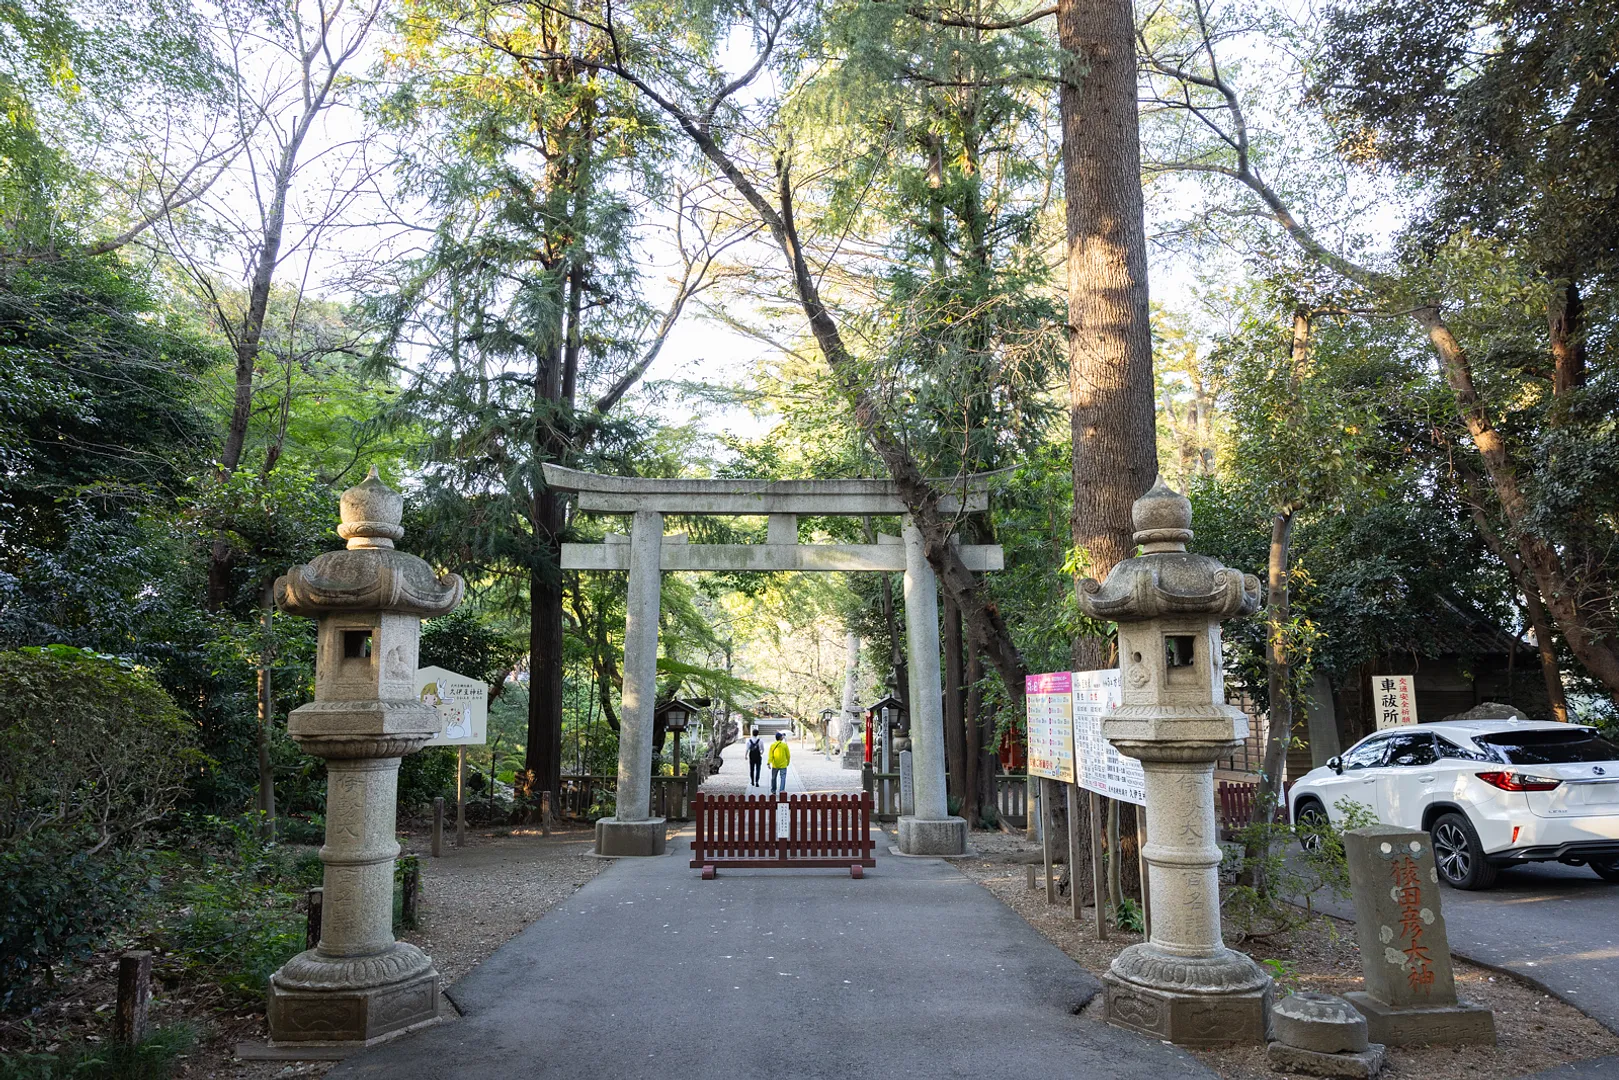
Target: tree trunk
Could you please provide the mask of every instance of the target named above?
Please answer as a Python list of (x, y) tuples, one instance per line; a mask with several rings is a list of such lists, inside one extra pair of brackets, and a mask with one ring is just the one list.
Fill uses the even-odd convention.
[[(1250, 826), (1270, 822), (1281, 792), (1281, 779), (1292, 734), (1294, 715), (1291, 687), (1291, 661), (1286, 647), (1285, 630), (1290, 616), (1289, 546), (1293, 515), (1291, 509), (1284, 509), (1273, 517), (1268, 564), (1266, 603), (1266, 661), (1269, 705), (1268, 730), (1260, 777), (1249, 820)], [(1239, 884), (1253, 886), (1260, 885), (1257, 868), (1268, 847), (1267, 841), (1254, 836), (1245, 846), (1243, 867), (1238, 877)]]
[[(970, 655), (966, 658), (966, 683), (963, 707), (964, 739), (963, 790), (962, 815), (974, 829), (983, 821), (984, 751), (985, 734), (982, 727), (982, 699), (977, 687), (977, 677), (982, 677), (981, 665), (975, 665), (975, 658)], [(993, 773), (989, 773), (989, 782), (993, 784)], [(993, 792), (990, 799), (993, 804)]]
[(1536, 645), (1550, 710), (1555, 720), (1568, 723), (1568, 710), (1552, 635), (1552, 623), (1534, 580), (1517, 552), (1506, 546), (1473, 493), (1478, 480), (1469, 470), (1463, 469), (1466, 502), (1484, 543), (1505, 565), (1525, 602), (1525, 613), (1536, 638)]
[[(1134, 554), (1131, 504), (1150, 487), (1157, 472), (1146, 250), (1141, 183), (1133, 9), (1129, 0), (1059, 0), (1056, 19), (1059, 44), (1086, 70), (1067, 72), (1060, 93), (1068, 249), (1069, 379), (1074, 494), (1072, 541), (1086, 556), (1084, 575), (1101, 580), (1115, 563)], [(1075, 642), (1074, 661), (1081, 670), (1103, 667), (1107, 645), (1101, 639), (1083, 638)]]
[(258, 790), (257, 807), (263, 816), (261, 820), (261, 834), (266, 841), (273, 841), (275, 833), (276, 808), (272, 754), (272, 743), (274, 719), (274, 702), (272, 678), (272, 666), (275, 654), (272, 633), (273, 607), (267, 604), (261, 610), (261, 627), (262, 633), (257, 678), (258, 724)]
[(563, 682), (563, 590), (556, 557), (563, 516), (562, 499), (545, 489), (535, 498), (535, 521), (548, 550), (530, 570), (530, 677), (525, 767), (534, 791), (560, 791)]
[(1560, 395), (1585, 384), (1586, 353), (1583, 329), (1583, 302), (1577, 282), (1570, 278), (1555, 283), (1548, 305), (1548, 329), (1554, 364), (1553, 395)]
[(1253, 805), (1251, 822), (1265, 822), (1275, 807), (1294, 721), (1291, 687), (1291, 659), (1287, 651), (1285, 633), (1290, 614), (1289, 550), (1293, 513), (1287, 508), (1273, 517), (1268, 563), (1266, 607), (1266, 659), (1269, 708), (1268, 734), (1257, 796)]
[(889, 678), (892, 682), (889, 688), (892, 696), (909, 704), (908, 663), (894, 598), (893, 584), (890, 575), (884, 574), (882, 578), (881, 605), (890, 644), (890, 665)]
[(966, 800), (967, 746), (964, 707), (962, 636), (960, 612), (953, 600), (947, 595), (943, 599), (944, 699), (943, 717), (947, 774), (947, 795), (956, 798), (964, 809)]

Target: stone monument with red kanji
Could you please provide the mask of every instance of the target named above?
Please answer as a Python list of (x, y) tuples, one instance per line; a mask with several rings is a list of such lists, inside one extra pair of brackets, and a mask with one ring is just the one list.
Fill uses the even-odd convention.
[(1492, 1012), (1486, 1007), (1461, 1001), (1457, 997), (1431, 843), (1428, 833), (1379, 825), (1346, 831), (1344, 843), (1352, 889), (1365, 989), (1345, 995), (1366, 1018), (1371, 1042), (1389, 1045), (1452, 1045), (1496, 1042)]

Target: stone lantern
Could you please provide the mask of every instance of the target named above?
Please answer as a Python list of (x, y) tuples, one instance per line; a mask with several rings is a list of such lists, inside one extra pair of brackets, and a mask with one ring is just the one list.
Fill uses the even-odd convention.
[(315, 700), (290, 712), (287, 730), (306, 752), (326, 760), (328, 781), (321, 938), (317, 946), (294, 957), (271, 976), (268, 1009), (271, 1040), (276, 1043), (364, 1043), (432, 1019), (437, 1015), (438, 973), (422, 950), (393, 938), (392, 913), (397, 776), (401, 759), (440, 731), (439, 713), (414, 695), (421, 619), (453, 611), (463, 597), (463, 581), (455, 575), (438, 576), (422, 558), (393, 549), (401, 536), (402, 498), (382, 484), (374, 467), (363, 482), (341, 494), (339, 533), (348, 549), (325, 553), (276, 580), (275, 599), (280, 611), (318, 619)]
[(1248, 733), (1244, 714), (1224, 702), (1220, 625), (1224, 619), (1256, 611), (1260, 601), (1258, 578), (1186, 550), (1192, 516), (1189, 500), (1166, 487), (1161, 478), (1133, 507), (1134, 538), (1144, 553), (1114, 565), (1104, 582), (1082, 581), (1079, 605), (1088, 616), (1117, 623), (1123, 703), (1101, 721), (1104, 736), (1123, 754), (1141, 760), (1145, 779), (1147, 842), (1144, 849), (1152, 901), (1151, 939), (1123, 950), (1104, 977), (1108, 1021), (1180, 1044), (1264, 1043), (1271, 981), (1247, 955), (1225, 948), (1221, 935), (1213, 767)]

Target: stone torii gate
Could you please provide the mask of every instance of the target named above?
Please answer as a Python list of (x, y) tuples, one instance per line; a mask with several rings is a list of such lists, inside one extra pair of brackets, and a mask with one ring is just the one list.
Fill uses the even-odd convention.
[[(554, 490), (576, 493), (579, 511), (631, 515), (630, 536), (608, 536), (606, 544), (562, 544), (560, 558), (562, 569), (629, 572), (620, 730), (617, 813), (596, 823), (596, 853), (603, 855), (658, 855), (665, 849), (665, 820), (650, 817), (650, 791), (662, 571), (903, 571), (914, 773), (914, 814), (899, 819), (899, 851), (909, 855), (964, 854), (968, 822), (948, 814), (939, 651), (937, 581), (924, 553), (922, 540), (893, 482), (873, 479), (767, 481), (740, 479), (637, 478), (593, 474), (545, 464), (545, 481)], [(765, 544), (689, 544), (684, 536), (664, 536), (664, 514), (767, 516)], [(798, 516), (902, 516), (903, 538), (879, 537), (879, 544), (798, 544)], [(987, 507), (988, 477), (976, 475), (941, 483), (943, 513), (981, 511)], [(963, 545), (959, 550), (966, 567), (977, 572), (1003, 569), (1003, 554), (999, 545)]]

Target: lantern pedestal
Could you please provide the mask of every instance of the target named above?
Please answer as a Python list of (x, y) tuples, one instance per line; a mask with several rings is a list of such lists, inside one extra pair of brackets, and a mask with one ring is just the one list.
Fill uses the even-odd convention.
[(597, 855), (607, 857), (664, 855), (666, 849), (666, 819), (653, 818), (636, 821), (621, 821), (614, 818), (603, 818), (596, 821), (594, 850)]
[(948, 817), (941, 819), (927, 819), (907, 815), (898, 818), (898, 850), (907, 855), (960, 856), (966, 853), (968, 822), (961, 817)]
[[(1121, 753), (1142, 760), (1146, 790), (1147, 842), (1144, 851), (1152, 900), (1152, 940), (1124, 949), (1104, 977), (1106, 1018), (1112, 1023), (1184, 1046), (1265, 1043), (1271, 980), (1250, 957), (1223, 946), (1220, 930), (1218, 867), (1221, 860), (1213, 811), (1213, 766), (1233, 745), (1234, 719), (1227, 715), (1166, 715), (1168, 710), (1125, 706), (1104, 720), (1104, 730)], [(1171, 741), (1165, 737), (1178, 726), (1193, 738)], [(1120, 728), (1153, 741), (1113, 737)], [(1216, 731), (1228, 736), (1216, 742), (1207, 737)], [(1225, 712), (1230, 707), (1219, 705), (1207, 710)]]

